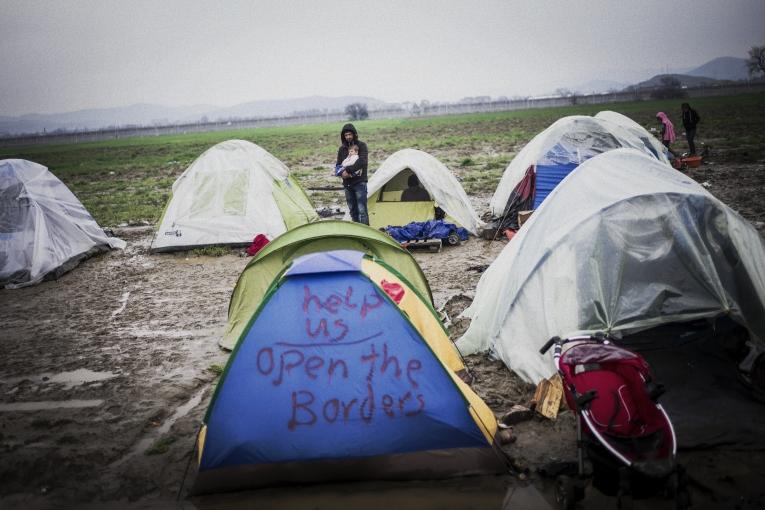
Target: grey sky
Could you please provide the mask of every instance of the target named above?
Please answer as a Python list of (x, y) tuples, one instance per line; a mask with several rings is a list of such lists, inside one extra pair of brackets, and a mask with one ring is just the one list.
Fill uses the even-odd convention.
[(598, 79), (638, 80), (646, 70), (694, 67), (720, 56), (745, 57), (750, 46), (765, 44), (765, 0), (492, 0), (267, 1), (85, 0), (56, 1), (0, 0), (0, 115), (59, 112), (145, 103), (173, 106), (203, 104), (227, 106), (247, 101), (311, 96), (366, 95), (389, 101), (418, 100), (456, 100), (464, 96), (537, 94)]

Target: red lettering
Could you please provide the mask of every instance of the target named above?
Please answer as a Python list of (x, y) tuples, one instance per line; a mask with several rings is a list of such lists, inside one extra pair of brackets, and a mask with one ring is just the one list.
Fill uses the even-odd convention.
[[(291, 432), (299, 425), (304, 425), (309, 426), (314, 424), (317, 420), (317, 415), (308, 407), (314, 402), (314, 395), (309, 391), (299, 391), (291, 393), (292, 407), (292, 412), (291, 417), (288, 423), (288, 428)], [(302, 402), (298, 402), (298, 395), (302, 395), (307, 399)], [(299, 421), (298, 413), (302, 410), (303, 421)]]
[(402, 372), (399, 365), (399, 362), (396, 356), (388, 356), (388, 348), (387, 343), (383, 343), (383, 359), (380, 370), (381, 374), (385, 373), (387, 367), (391, 364), (395, 363), (395, 367), (394, 376), (396, 379), (400, 378)]
[(305, 363), (305, 371), (308, 377), (315, 380), (318, 376), (314, 372), (323, 366), (324, 366), (324, 359), (320, 357), (316, 356), (311, 356)]
[(395, 418), (395, 414), (393, 410), (394, 400), (392, 396), (388, 394), (384, 394), (382, 398), (382, 408), (385, 414), (391, 418)]
[(407, 365), (407, 377), (411, 384), (413, 388), (417, 388), (418, 384), (415, 380), (413, 376), (413, 372), (418, 371), (422, 368), (422, 364), (420, 360), (414, 359), (410, 359)]
[[(324, 404), (323, 409), (323, 416), (326, 421), (330, 423), (334, 423), (337, 418), (339, 414), (340, 406), (338, 399), (334, 398), (329, 400)], [(331, 414), (328, 414), (328, 409), (330, 409)]]
[(357, 308), (357, 306), (355, 303), (351, 303), (351, 298), (353, 293), (353, 289), (350, 285), (347, 289), (344, 302), (344, 307), (347, 309), (351, 310)]
[(376, 352), (374, 342), (371, 345), (371, 353), (367, 355), (361, 355), (361, 362), (363, 363), (370, 362), (370, 368), (369, 372), (367, 376), (367, 381), (371, 383), (373, 379), (376, 361), (379, 356), (380, 355)]
[[(367, 398), (364, 399), (360, 407), (360, 415), (362, 420), (367, 423), (371, 422), (374, 416), (374, 412), (375, 406), (373, 389), (371, 383), (367, 383)], [(367, 409), (367, 413), (364, 412), (365, 408)]]
[[(273, 349), (269, 347), (259, 350), (256, 359), (256, 365), (259, 372), (263, 375), (269, 375), (272, 371), (274, 367)], [(267, 359), (269, 363), (267, 370), (263, 368), (261, 360), (263, 354), (267, 354), (268, 358)]]
[(309, 308), (309, 306), (312, 302), (315, 303), (317, 311), (320, 311), (322, 306), (321, 301), (317, 296), (312, 294), (308, 285), (304, 285), (304, 292), (303, 311), (307, 313)]
[[(370, 311), (379, 307), (383, 304), (384, 300), (381, 296), (375, 293), (364, 297), (360, 314), (361, 318), (365, 318)], [(371, 303), (367, 301), (368, 296), (370, 298), (374, 298)]]
[(410, 391), (408, 391), (403, 397), (399, 397), (399, 408), (402, 413), (404, 412), (404, 409), (407, 401), (411, 399), (412, 396)]
[(350, 414), (354, 404), (358, 401), (354, 398), (346, 404), (345, 402), (342, 403), (343, 411), (343, 415), (344, 421), (348, 421), (350, 417)]
[(415, 410), (411, 411), (405, 412), (405, 415), (409, 417), (415, 416), (423, 411), (425, 407), (425, 400), (423, 395), (422, 394), (418, 394), (416, 398), (419, 403), (419, 408)]
[(336, 367), (340, 366), (342, 369), (342, 377), (348, 379), (348, 369), (347, 365), (344, 360), (340, 359), (336, 359), (330, 358), (329, 368), (328, 369), (329, 381), (331, 382), (332, 375), (334, 374)]
[[(302, 364), (304, 359), (304, 355), (298, 350), (293, 349), (284, 352), (280, 356), (280, 368), (278, 378), (272, 382), (273, 385), (278, 386), (282, 383), (285, 370), (288, 373), (294, 368)], [(296, 355), (296, 361), (290, 362), (285, 363), (285, 359), (290, 355)]]
[(326, 319), (321, 319), (316, 329), (314, 330), (311, 329), (311, 318), (306, 318), (306, 332), (311, 338), (315, 338), (317, 336), (322, 332), (324, 337), (328, 337), (329, 333), (327, 329), (327, 323)]
[(338, 342), (342, 340), (347, 334), (349, 330), (348, 326), (344, 323), (342, 319), (336, 319), (334, 323), (335, 328), (339, 329), (342, 331), (339, 335), (334, 337), (333, 340)]
[(326, 300), (324, 304), (324, 308), (332, 314), (336, 314), (340, 305), (343, 303), (343, 299), (340, 296), (333, 294)]

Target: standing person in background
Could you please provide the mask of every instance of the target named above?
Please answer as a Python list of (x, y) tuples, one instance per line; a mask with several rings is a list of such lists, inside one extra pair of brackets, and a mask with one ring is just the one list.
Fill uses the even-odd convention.
[(354, 125), (349, 123), (343, 126), (341, 133), (341, 143), (337, 155), (336, 165), (342, 165), (343, 161), (349, 156), (350, 147), (354, 145), (358, 146), (358, 159), (349, 166), (344, 166), (340, 176), (342, 177), (345, 195), (350, 214), (353, 221), (369, 225), (367, 206), (367, 171), (368, 149), (366, 144), (358, 139), (358, 135)]
[(689, 148), (690, 155), (696, 155), (696, 149), (694, 140), (696, 132), (696, 127), (700, 119), (698, 113), (690, 107), (688, 103), (682, 103), (681, 107), (682, 113), (682, 122), (684, 127)]
[(671, 154), (675, 156), (674, 152), (670, 148), (671, 143), (675, 141), (676, 137), (672, 123), (664, 112), (659, 112), (655, 115), (660, 124), (661, 140), (664, 145)]

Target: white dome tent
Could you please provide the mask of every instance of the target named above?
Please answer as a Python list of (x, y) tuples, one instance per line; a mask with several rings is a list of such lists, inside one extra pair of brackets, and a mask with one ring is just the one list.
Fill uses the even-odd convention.
[(262, 148), (250, 142), (241, 140), (228, 140), (213, 146), (194, 161), (173, 184), (172, 194), (162, 218), (151, 247), (154, 252), (194, 248), (212, 245), (242, 245), (250, 243), (257, 234), (262, 234), (271, 239), (298, 225), (319, 219), (300, 185), (291, 177), (285, 164)]
[(474, 302), (463, 314), (472, 318), (471, 326), (456, 343), (463, 355), (491, 348), (507, 365), (525, 379), (534, 382), (555, 372), (550, 357), (541, 355), (538, 350), (550, 337), (602, 331), (628, 333), (664, 324), (728, 315), (749, 330), (754, 338), (765, 339), (765, 243), (753, 226), (690, 178), (678, 172), (668, 172), (664, 164), (633, 149), (617, 149), (588, 160), (559, 185), (480, 278)]
[[(368, 183), (368, 207), (370, 219), (370, 225), (376, 228), (392, 225), (400, 226), (413, 221), (425, 221), (433, 218), (434, 206), (439, 207), (457, 224), (475, 235), (483, 224), (474, 210), (467, 195), (457, 179), (445, 165), (432, 155), (416, 149), (407, 148), (398, 151), (386, 159), (374, 173)], [(420, 183), (430, 195), (431, 200), (418, 202), (401, 202), (402, 192), (406, 189), (408, 177), (415, 174)]]
[(632, 119), (620, 113), (612, 111), (605, 110), (596, 114), (594, 117), (600, 119), (616, 124), (631, 132), (643, 141), (646, 146), (658, 160), (669, 165), (668, 149), (654, 136), (645, 128)]
[(37, 284), (45, 279), (56, 278), (75, 267), (81, 261), (94, 253), (112, 248), (123, 249), (126, 244), (123, 240), (108, 236), (98, 225), (82, 204), (68, 188), (44, 166), (30, 161), (19, 159), (0, 160), (0, 286), (7, 288), (17, 288)]
[(529, 168), (533, 168), (536, 178), (536, 188), (533, 200), (533, 209), (537, 208), (555, 186), (577, 166), (594, 156), (617, 148), (635, 148), (648, 154), (653, 155), (642, 140), (632, 132), (610, 121), (586, 116), (568, 116), (558, 120), (533, 138), (514, 158), (505, 170), (490, 203), (490, 210), (493, 217), (502, 218), (512, 192), (524, 178)]

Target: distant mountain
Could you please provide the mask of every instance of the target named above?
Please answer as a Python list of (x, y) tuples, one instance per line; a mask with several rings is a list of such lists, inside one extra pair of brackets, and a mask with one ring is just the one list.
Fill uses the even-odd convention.
[(745, 80), (749, 78), (746, 63), (746, 59), (733, 57), (719, 57), (687, 72), (685, 74), (698, 77), (706, 77), (721, 80)]
[(124, 107), (100, 109), (90, 109), (64, 113), (42, 114), (35, 113), (15, 117), (7, 116), (0, 116), (0, 136), (28, 133), (52, 132), (58, 130), (91, 130), (130, 125), (146, 126), (213, 121), (240, 118), (269, 117), (308, 112), (330, 112), (343, 111), (346, 105), (357, 102), (365, 103), (370, 111), (384, 107), (388, 104), (370, 97), (356, 96), (330, 97), (312, 96), (312, 97), (278, 100), (266, 100), (243, 103), (229, 107), (222, 107), (211, 105), (198, 105), (178, 107), (169, 107), (143, 103)]
[(639, 88), (647, 88), (661, 86), (663, 78), (668, 77), (675, 78), (680, 82), (682, 86), (689, 87), (693, 87), (707, 85), (716, 85), (725, 83), (730, 80), (720, 80), (711, 78), (687, 75), (685, 74), (659, 74), (647, 80), (634, 85)]

